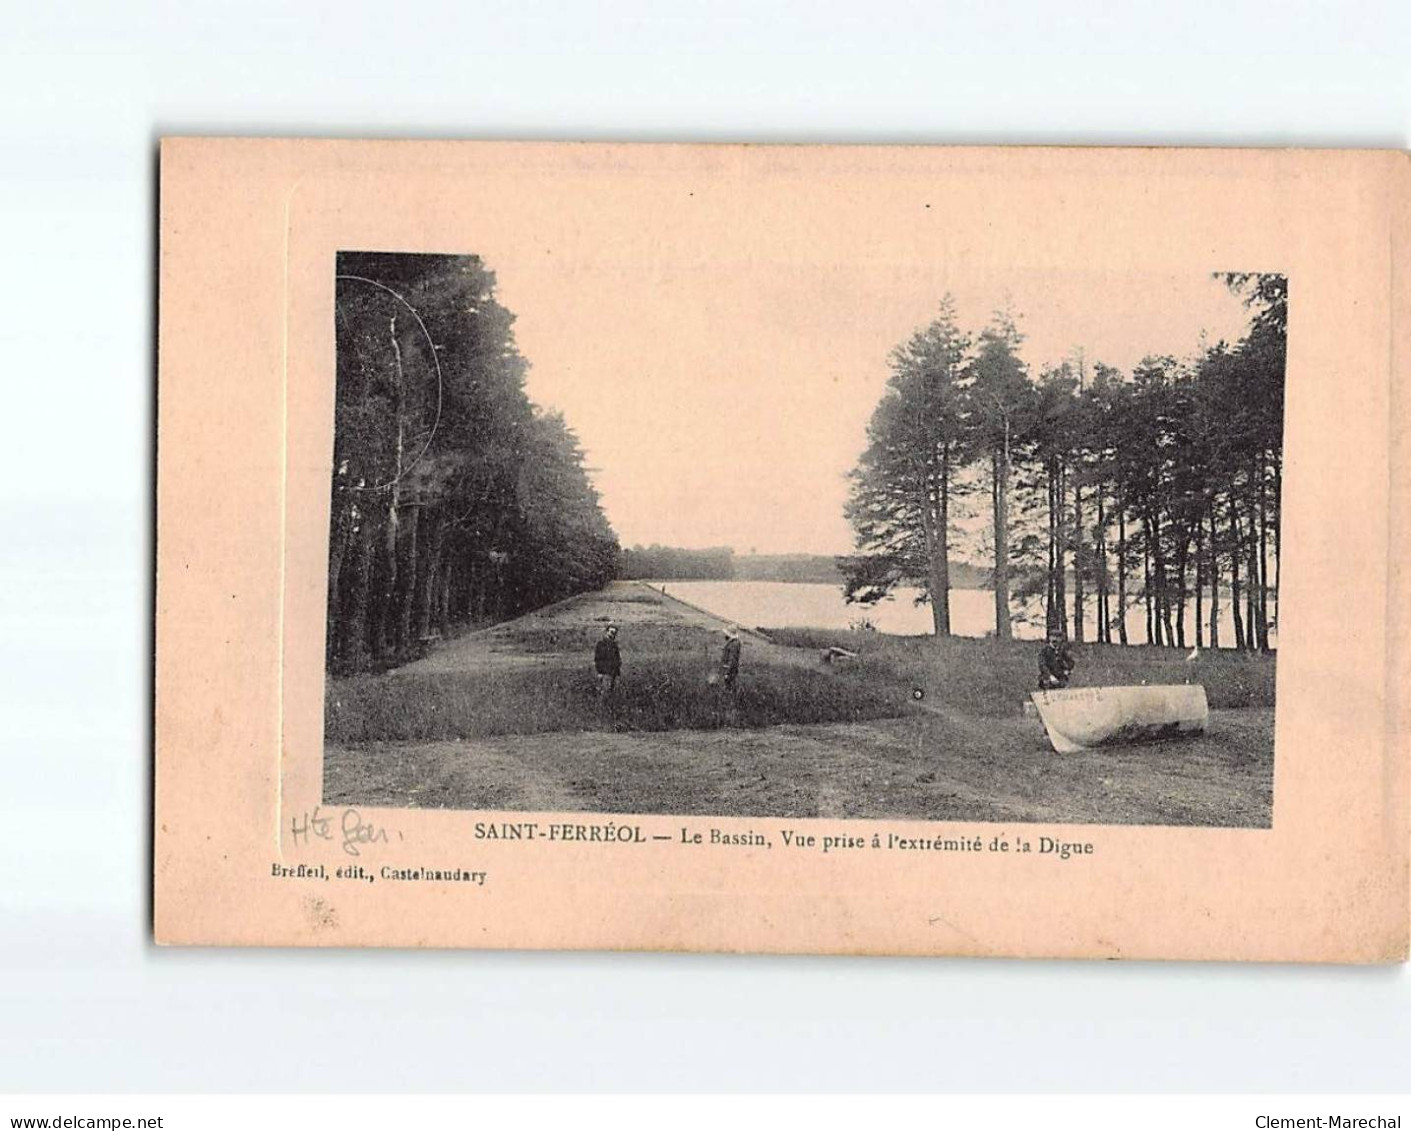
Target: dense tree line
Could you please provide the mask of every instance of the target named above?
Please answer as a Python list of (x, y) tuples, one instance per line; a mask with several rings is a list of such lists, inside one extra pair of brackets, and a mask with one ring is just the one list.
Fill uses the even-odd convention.
[[(737, 554), (734, 558), (734, 580), (825, 584), (836, 585), (840, 579), (840, 571), (847, 572), (851, 561), (847, 556), (807, 554)], [(988, 582), (988, 572), (962, 561), (951, 561), (949, 571), (950, 589), (983, 589)]]
[(681, 548), (653, 544), (649, 546), (638, 545), (621, 552), (618, 576), (627, 579), (685, 580), (690, 579), (731, 579), (735, 577), (734, 553), (732, 547), (711, 547), (700, 549)]
[[(1268, 652), (1277, 614), (1284, 375), (1287, 325), (1287, 280), (1278, 274), (1229, 274), (1221, 277), (1251, 311), (1248, 332), (1237, 343), (1208, 346), (1191, 359), (1147, 356), (1130, 375), (1080, 356), (1034, 375), (1022, 358), (1022, 334), (1012, 318), (1001, 313), (976, 337), (961, 329), (949, 297), (932, 323), (916, 332), (890, 354), (891, 379), (869, 425), (867, 447), (853, 472), (848, 511), (859, 553), (845, 561), (847, 599), (872, 603), (900, 584), (917, 584), (932, 607), (935, 633), (949, 634), (950, 559), (956, 539), (965, 536), (956, 515), (970, 495), (987, 495), (985, 531), (995, 598), (995, 636), (1007, 639), (1021, 609), (1037, 603), (1047, 625), (1083, 642), (1091, 616), (1100, 643), (1226, 646)], [(1129, 640), (1126, 615), (1132, 606), (1144, 609), (1145, 633)], [(1220, 635), (1226, 611), (1233, 637)]]
[(589, 482), (576, 438), (560, 415), (536, 410), (525, 393), (526, 362), (514, 345), (513, 315), (495, 300), (495, 277), (477, 257), (379, 253), (339, 253), (336, 285), (336, 386), (329, 564), (327, 662), (331, 671), (348, 672), (395, 664), (419, 653), (426, 640), (461, 623), (501, 619), (605, 583), (616, 569), (617, 543)]

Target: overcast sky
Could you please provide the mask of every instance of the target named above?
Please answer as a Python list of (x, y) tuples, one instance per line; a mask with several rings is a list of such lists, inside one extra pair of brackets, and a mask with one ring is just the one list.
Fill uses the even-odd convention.
[(731, 545), (738, 551), (840, 553), (852, 549), (851, 532), (842, 515), (849, 472), (865, 443), (865, 426), (888, 378), (889, 349), (932, 317), (945, 290), (954, 293), (962, 326), (977, 333), (997, 306), (1009, 303), (1026, 338), (1022, 353), (1035, 372), (1082, 347), (1089, 362), (1100, 360), (1128, 372), (1145, 354), (1191, 355), (1205, 332), (1211, 342), (1242, 336), (1248, 313), (1221, 283), (1201, 273), (1178, 278), (1135, 274), (1025, 273), (958, 278), (932, 263), (860, 258), (845, 263), (773, 260), (757, 237), (735, 243), (717, 229), (708, 247), (668, 232), (638, 233), (611, 247), (561, 245), (553, 255), (538, 249), (500, 249), (486, 260), (499, 279), (499, 299), (517, 314), (516, 339), (532, 366), (527, 385), (536, 404), (561, 410), (582, 441), (608, 516), (624, 545), (655, 542), (684, 546)]

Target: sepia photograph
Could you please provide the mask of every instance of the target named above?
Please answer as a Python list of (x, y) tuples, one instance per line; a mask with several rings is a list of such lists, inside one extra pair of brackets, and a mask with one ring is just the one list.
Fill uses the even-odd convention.
[(1272, 826), (1288, 276), (1232, 263), (1223, 271), (960, 269), (927, 260), (777, 256), (745, 224), (703, 246), (669, 230), (488, 253), (342, 249), (333, 265), (335, 363), (325, 648), (323, 802), (333, 807), (1262, 828)]
[(1406, 442), (1411, 361), (1411, 5), (1382, 0), (1267, 5), (673, 3), (77, 4), (6, 13), (7, 421), (1, 654), (0, 1127), (372, 1128), (517, 1125), (899, 1127), (931, 1123), (1019, 1131), (1404, 1127), (1411, 1056), (1411, 446)]
[[(201, 472), (162, 478), (160, 564), (159, 938), (172, 943), (1347, 961), (1388, 961), (1405, 954), (1405, 780), (1394, 712), (1398, 646), (1395, 301), (1386, 240), (1406, 170), (1392, 154), (1143, 150), (188, 141), (164, 147), (164, 467)], [(219, 255), (239, 259), (219, 297), (204, 286)], [(214, 342), (232, 367), (203, 384)], [(220, 325), (248, 346), (227, 355)]]

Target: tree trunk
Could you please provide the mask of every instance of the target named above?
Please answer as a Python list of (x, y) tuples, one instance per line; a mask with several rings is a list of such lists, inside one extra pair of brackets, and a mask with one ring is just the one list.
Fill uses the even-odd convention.
[(1085, 541), (1083, 519), (1081, 463), (1079, 469), (1079, 477), (1074, 485), (1074, 551), (1073, 555), (1075, 568), (1074, 589), (1073, 638), (1075, 643), (1083, 643), (1085, 639), (1085, 608), (1086, 600), (1084, 575), (1085, 563)]
[(1098, 637), (1100, 643), (1111, 644), (1111, 630), (1109, 600), (1110, 595), (1109, 590), (1106, 537), (1107, 533), (1107, 517), (1105, 511), (1105, 493), (1099, 481), (1096, 494), (1097, 516), (1097, 601)]
[(1146, 645), (1156, 644), (1155, 631), (1156, 620), (1155, 615), (1153, 583), (1151, 563), (1150, 524), (1144, 521), (1147, 536), (1143, 539), (1143, 590), (1146, 618)]
[(421, 506), (412, 506), (410, 510), (405, 533), (402, 539), (402, 563), (401, 567), (402, 587), (400, 602), (398, 633), (398, 657), (405, 657), (413, 652), (416, 638), (413, 634), (413, 628), (419, 572), (419, 542)]
[(343, 566), (350, 536), (349, 503), (335, 499), (330, 534), (330, 551), (326, 611), (325, 665), (327, 670), (334, 670), (338, 666), (342, 632), (341, 617), (341, 589)]
[(354, 541), (354, 558), (340, 653), (345, 671), (354, 672), (366, 670), (370, 661), (370, 639), (373, 627), (370, 621), (372, 589), (373, 539), (367, 514), (358, 514)]
[(1246, 644), (1250, 651), (1258, 651), (1260, 637), (1258, 591), (1260, 584), (1257, 542), (1257, 518), (1254, 505), (1250, 505), (1247, 516), (1245, 545), (1247, 572), (1246, 597)]
[(1247, 562), (1247, 582), (1245, 590), (1246, 602), (1246, 646), (1249, 651), (1256, 651), (1258, 647), (1257, 597), (1256, 592), (1258, 583), (1257, 572), (1257, 555), (1251, 554)]
[(1126, 575), (1127, 557), (1127, 546), (1124, 501), (1118, 499), (1118, 518), (1119, 534), (1117, 558), (1118, 605), (1117, 625), (1120, 643), (1125, 646), (1129, 644), (1126, 621), (1127, 603)]
[(397, 488), (394, 483), (391, 493), (392, 501), (388, 504), (380, 567), (380, 584), (378, 588), (378, 643), (376, 652), (379, 659), (389, 659), (396, 654), (397, 621), (400, 605), (398, 598), (398, 567), (397, 546), (400, 522), (396, 499)]
[(466, 594), (466, 614), (478, 623), (483, 623), (487, 618), (488, 582), (486, 578), (487, 571), (485, 563), (478, 552), (467, 563), (467, 572), (462, 584)]
[(387, 511), (384, 584), (379, 619), (382, 628), (378, 651), (380, 656), (396, 657), (399, 653), (398, 636), (400, 605), (398, 598), (398, 546), (400, 519), (400, 482), (403, 471), (404, 443), (404, 425), (403, 416), (404, 400), (400, 344), (397, 337), (396, 316), (390, 318), (390, 336), (395, 359), (395, 378), (392, 384), (392, 407), (396, 425), (396, 436), (394, 474), (390, 486)]
[(439, 588), (436, 602), (436, 612), (439, 622), (439, 629), (443, 637), (449, 636), (451, 623), (451, 601), (454, 584), (456, 580), (456, 572), (447, 551), (443, 547), (438, 570)]
[[(949, 575), (949, 507), (950, 443), (943, 445), (939, 486), (939, 510), (937, 518), (937, 535), (939, 562), (936, 580), (938, 585), (941, 614), (936, 626), (938, 635), (947, 636), (951, 635), (951, 623), (949, 599), (950, 580)], [(937, 599), (933, 593), (933, 602)]]
[(369, 646), (372, 663), (376, 666), (384, 663), (390, 653), (391, 635), (392, 583), (389, 579), (389, 570), (395, 570), (395, 563), (389, 563), (388, 543), (388, 514), (383, 506), (378, 516), (381, 522), (375, 537), (371, 575), (372, 580), (369, 602)]
[(1273, 517), (1274, 539), (1274, 555), (1275, 559), (1273, 593), (1274, 615), (1274, 623), (1277, 631), (1280, 608), (1279, 604), (1281, 565), (1282, 560), (1281, 549), (1282, 464), (1282, 454), (1280, 450), (1275, 454), (1274, 465), (1274, 504)]
[(433, 511), (424, 516), (427, 529), (425, 552), (420, 555), (421, 564), (416, 601), (416, 632), (419, 639), (424, 639), (433, 633), (433, 614), (438, 592), (445, 518), (437, 511)]
[(1167, 645), (1185, 648), (1184, 621), (1184, 602), (1183, 597), (1184, 581), (1180, 574), (1183, 568), (1178, 556), (1176, 571), (1176, 582), (1172, 599), (1168, 607), (1173, 615), (1173, 622), (1174, 634), (1168, 633)]
[(1057, 627), (1066, 637), (1068, 633), (1068, 615), (1066, 578), (1065, 519), (1067, 492), (1067, 476), (1066, 467), (1061, 457), (1055, 457), (1054, 545), (1055, 549), (1054, 591), (1055, 615), (1048, 627)]
[(948, 472), (949, 456), (948, 447), (943, 447), (939, 471), (934, 485), (927, 485), (921, 508), (923, 529), (928, 557), (928, 583), (933, 622), (933, 631), (937, 637), (950, 636), (948, 538)]
[(1240, 561), (1243, 551), (1237, 509), (1232, 489), (1228, 501), (1228, 509), (1231, 551), (1232, 585), (1232, 614), (1236, 650), (1243, 651), (1246, 647), (1246, 635), (1241, 609), (1241, 582)]
[(1210, 567), (1209, 572), (1211, 591), (1210, 618), (1210, 647), (1217, 650), (1220, 646), (1219, 626), (1220, 600), (1220, 577), (1216, 517), (1216, 499), (1212, 496), (1209, 506)]
[(1056, 470), (1054, 457), (1050, 456), (1046, 461), (1047, 515), (1047, 567), (1046, 571), (1045, 624), (1046, 633), (1056, 622), (1056, 594), (1057, 544), (1055, 504), (1055, 488)]
[(1268, 543), (1266, 469), (1263, 455), (1261, 454), (1259, 471), (1258, 496), (1259, 534), (1258, 538), (1260, 583), (1259, 588), (1259, 646), (1261, 651), (1266, 653), (1270, 651), (1269, 639), (1268, 596), (1269, 586), (1267, 549)]
[(1177, 549), (1176, 574), (1176, 645), (1182, 649), (1186, 648), (1185, 625), (1185, 615), (1187, 591), (1187, 572), (1189, 561), (1189, 542), (1184, 532), (1180, 536), (1181, 540)]
[(1066, 577), (1066, 557), (1064, 547), (1064, 502), (1066, 494), (1063, 465), (1060, 456), (1052, 455), (1048, 462), (1048, 566), (1045, 632), (1057, 629), (1067, 634)]
[(994, 565), (994, 595), (997, 639), (1007, 640), (1012, 637), (1009, 608), (1007, 497), (1008, 491), (1008, 427), (1006, 422), (1006, 436), (1004, 449), (993, 454)]
[(1153, 544), (1153, 568), (1157, 593), (1158, 629), (1159, 642), (1168, 647), (1173, 645), (1174, 637), (1171, 614), (1168, 568), (1162, 541), (1162, 532), (1159, 512), (1153, 511), (1152, 518)]
[(1204, 530), (1200, 514), (1194, 526), (1195, 534), (1195, 572), (1194, 589), (1195, 603), (1194, 618), (1195, 622), (1196, 648), (1205, 647), (1204, 626)]

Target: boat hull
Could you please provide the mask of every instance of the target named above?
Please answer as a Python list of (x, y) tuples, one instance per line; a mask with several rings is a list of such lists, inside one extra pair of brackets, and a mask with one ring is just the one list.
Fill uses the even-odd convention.
[(1031, 697), (1056, 752), (1073, 753), (1094, 747), (1154, 742), (1191, 736), (1203, 732), (1208, 724), (1209, 710), (1205, 690), (1202, 685), (1162, 685), (1083, 688), (1034, 692)]

